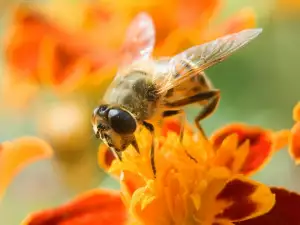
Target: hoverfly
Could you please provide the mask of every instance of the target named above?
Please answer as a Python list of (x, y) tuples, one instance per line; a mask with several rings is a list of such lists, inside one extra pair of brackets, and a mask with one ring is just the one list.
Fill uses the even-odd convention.
[[(249, 29), (236, 33), (224, 36), (217, 39), (188, 49), (172, 57), (157, 59), (153, 59), (151, 56), (155, 43), (155, 32), (153, 23), (151, 17), (144, 13), (140, 13), (133, 20), (129, 26), (123, 46), (123, 55), (118, 72), (105, 94), (103, 100), (104, 103), (100, 105), (94, 110), (92, 118), (93, 129), (97, 138), (100, 138), (109, 147), (116, 157), (122, 160), (122, 152), (131, 144), (139, 154), (139, 148), (134, 134), (138, 127), (145, 127), (152, 134), (152, 146), (150, 152), (152, 170), (155, 177), (156, 171), (154, 157), (154, 122), (163, 118), (176, 115), (184, 115), (183, 107), (190, 104), (197, 103), (203, 106), (203, 110), (198, 115), (195, 119), (195, 126), (203, 133), (200, 122), (202, 120), (211, 114), (217, 106), (220, 98), (220, 91), (214, 88), (204, 72), (208, 68), (224, 60), (234, 52), (247, 44), (261, 33), (263, 29)], [(182, 128), (180, 137), (182, 141), (183, 130)]]

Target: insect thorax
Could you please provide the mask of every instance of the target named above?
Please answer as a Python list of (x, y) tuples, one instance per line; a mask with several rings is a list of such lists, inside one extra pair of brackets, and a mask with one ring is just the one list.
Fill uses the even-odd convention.
[(111, 92), (109, 98), (109, 103), (119, 105), (125, 108), (135, 115), (137, 120), (141, 121), (149, 119), (154, 113), (156, 104), (159, 97), (157, 93), (157, 88), (152, 80), (150, 75), (143, 71), (134, 70), (125, 76), (116, 81), (115, 82), (114, 87)]

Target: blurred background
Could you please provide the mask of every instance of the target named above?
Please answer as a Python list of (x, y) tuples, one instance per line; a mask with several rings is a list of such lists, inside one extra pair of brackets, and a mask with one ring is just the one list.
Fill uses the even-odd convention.
[[(221, 88), (221, 103), (215, 114), (202, 123), (209, 134), (224, 125), (234, 122), (248, 123), (270, 129), (278, 130), (292, 127), (292, 108), (300, 98), (299, 54), (300, 38), (300, 0), (294, 0), (223, 0), (167, 0), (163, 1), (153, 0), (136, 1), (130, 0), (119, 1), (99, 0), (42, 0), (0, 0), (0, 36), (1, 40), (0, 57), (0, 142), (26, 136), (35, 136), (44, 139), (52, 146), (54, 153), (52, 158), (38, 161), (27, 166), (13, 179), (0, 203), (0, 225), (18, 225), (28, 213), (58, 205), (91, 188), (118, 188), (118, 183), (107, 175), (97, 166), (97, 153), (99, 142), (94, 138), (90, 123), (90, 116), (117, 69), (117, 59), (127, 27), (134, 16), (141, 11), (146, 11), (152, 15), (156, 28), (157, 44), (154, 55), (159, 56), (173, 55), (189, 47), (235, 31), (251, 27), (262, 27), (264, 31), (260, 37), (222, 63), (206, 71), (216, 87)], [(295, 166), (286, 151), (279, 151), (267, 166), (253, 177), (258, 180), (270, 185), (283, 186), (296, 191), (300, 191), (300, 168)], [(200, 109), (188, 107), (188, 116), (191, 121)]]

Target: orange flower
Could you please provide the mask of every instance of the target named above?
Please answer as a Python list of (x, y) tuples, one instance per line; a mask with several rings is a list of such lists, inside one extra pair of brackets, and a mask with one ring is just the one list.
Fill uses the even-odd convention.
[[(231, 224), (234, 222), (241, 221), (261, 215), (269, 211), (273, 206), (275, 198), (268, 187), (250, 180), (236, 171), (228, 168), (220, 159), (220, 152), (224, 152), (226, 148), (247, 156), (245, 153), (249, 152), (249, 142), (245, 142), (239, 146), (236, 138), (231, 135), (225, 139), (223, 144), (219, 147), (214, 146), (199, 135), (197, 141), (189, 132), (185, 132), (183, 146), (179, 142), (179, 136), (173, 132), (168, 132), (167, 136), (161, 136), (157, 137), (158, 141), (161, 145), (156, 145), (155, 159), (157, 171), (157, 177), (153, 180), (149, 154), (150, 144), (148, 131), (142, 131), (138, 136), (141, 154), (139, 155), (130, 148), (123, 153), (123, 158), (122, 162), (115, 160), (110, 168), (110, 171), (121, 174), (122, 198), (129, 210), (130, 214), (142, 224), (214, 224)], [(241, 168), (242, 163), (237, 162), (235, 168)], [(186, 151), (193, 156), (197, 163), (189, 157)]]
[[(183, 145), (179, 144), (179, 134), (180, 126), (176, 119), (166, 120), (156, 138), (157, 142), (155, 159), (157, 170), (157, 178), (153, 179), (149, 156), (150, 138), (149, 133), (143, 129), (137, 136), (141, 152), (139, 156), (131, 147), (124, 152), (122, 162), (115, 160), (110, 167), (110, 171), (121, 178), (121, 195), (111, 192), (96, 190), (87, 193), (56, 209), (48, 210), (32, 214), (26, 219), (22, 225), (45, 225), (51, 223), (51, 225), (74, 224), (146, 224), (181, 224), (188, 225), (192, 224), (237, 225), (272, 225), (276, 224), (281, 225), (280, 221), (284, 221), (291, 225), (297, 225), (298, 218), (296, 211), (289, 211), (285, 210), (289, 203), (296, 207), (300, 202), (300, 196), (295, 193), (291, 193), (283, 189), (271, 188), (249, 179), (243, 173), (243, 168), (252, 168), (261, 164), (252, 164), (247, 159), (250, 155), (255, 162), (255, 154), (261, 163), (262, 158), (268, 158), (270, 153), (269, 148), (282, 147), (284, 142), (281, 133), (270, 136), (271, 131), (265, 131), (259, 128), (239, 124), (230, 126), (215, 133), (209, 142), (200, 136), (194, 136), (190, 126), (186, 125)], [(187, 155), (186, 151), (195, 158), (197, 163)], [(277, 144), (275, 137), (279, 137), (281, 144)], [(253, 136), (256, 132), (258, 140), (254, 141)], [(251, 167), (244, 163), (250, 163)], [(105, 218), (111, 219), (105, 222)], [(107, 151), (103, 151), (108, 156)], [(121, 204), (125, 202), (125, 207)]]
[(294, 107), (293, 114), (293, 118), (295, 122), (295, 123), (291, 130), (292, 135), (291, 133), (289, 148), (289, 152), (291, 156), (295, 161), (298, 165), (300, 162), (300, 102), (298, 102), (298, 104)]
[(7, 141), (0, 144), (0, 178), (1, 176), (0, 183), (0, 199), (14, 176), (26, 165), (36, 160), (41, 160), (39, 159), (50, 157), (52, 154), (52, 150), (50, 146), (44, 141), (34, 137), (24, 137), (11, 141)]

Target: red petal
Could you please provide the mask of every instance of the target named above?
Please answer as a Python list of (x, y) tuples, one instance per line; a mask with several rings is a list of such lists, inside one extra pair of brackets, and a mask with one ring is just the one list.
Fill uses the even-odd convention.
[(110, 167), (112, 163), (115, 158), (113, 154), (110, 150), (105, 144), (101, 144), (98, 151), (98, 162), (100, 167), (106, 170), (108, 170)]
[(253, 214), (258, 210), (259, 206), (257, 202), (251, 200), (251, 195), (257, 190), (257, 185), (251, 183), (236, 179), (234, 179), (226, 184), (222, 192), (217, 195), (217, 200), (222, 201), (228, 201), (233, 203), (228, 207), (221, 213), (217, 215), (217, 218), (223, 218), (227, 219), (231, 221), (237, 221), (247, 217)]
[(261, 167), (271, 155), (273, 151), (272, 141), (272, 137), (270, 132), (255, 126), (248, 126), (241, 124), (233, 124), (225, 127), (213, 134), (212, 138), (211, 138), (213, 145), (216, 149), (219, 148), (224, 139), (229, 136), (233, 134), (238, 134), (238, 142), (239, 146), (247, 140), (251, 141), (250, 142), (250, 148), (249, 153), (242, 168), (241, 172), (245, 174), (249, 174), (255, 171)]
[(276, 202), (274, 207), (267, 213), (261, 216), (248, 220), (236, 223), (238, 225), (300, 225), (300, 216), (299, 212), (300, 206), (300, 195), (296, 193), (283, 189), (279, 188), (271, 188), (271, 191), (275, 194), (276, 198)]
[(84, 224), (93, 225), (108, 225), (106, 224), (115, 225), (121, 225), (126, 223), (127, 219), (127, 213), (125, 208), (118, 193), (110, 191), (98, 190), (93, 190), (79, 197), (71, 202), (54, 209), (43, 211), (29, 216), (23, 223), (23, 225), (86, 225)]
[[(175, 118), (168, 118), (170, 119), (165, 119), (163, 122), (161, 133), (163, 136), (167, 136), (167, 134), (169, 131), (174, 132), (178, 135), (180, 134), (181, 125), (179, 120)], [(192, 133), (192, 128), (185, 124), (184, 127), (184, 131), (187, 132)]]
[(300, 163), (300, 122), (297, 122), (293, 127), (291, 131), (291, 135), (290, 142), (289, 151), (290, 155), (294, 158), (297, 164)]
[(168, 119), (163, 122), (162, 133), (163, 136), (167, 136), (167, 134), (169, 131), (174, 132), (179, 135), (180, 133), (180, 125), (179, 120), (175, 119)]

